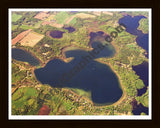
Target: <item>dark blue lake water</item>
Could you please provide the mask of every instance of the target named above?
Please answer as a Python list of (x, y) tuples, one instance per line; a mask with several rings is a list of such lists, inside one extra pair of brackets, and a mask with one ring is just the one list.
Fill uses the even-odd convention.
[(96, 46), (102, 42), (97, 42), (97, 41), (92, 43), (92, 47), (94, 47), (95, 48), (91, 51), (87, 51), (76, 48), (73, 48), (65, 51), (65, 54), (67, 58), (71, 57), (75, 57), (70, 62), (66, 63), (58, 59), (55, 59), (48, 62), (44, 68), (37, 69), (35, 70), (35, 74), (38, 80), (43, 84), (48, 84), (54, 87), (65, 87), (82, 89), (86, 91), (90, 91), (91, 93), (91, 98), (94, 103), (99, 104), (111, 104), (119, 100), (123, 93), (120, 85), (119, 80), (116, 75), (112, 70), (110, 67), (105, 64), (103, 64), (94, 60), (95, 58), (104, 57), (110, 57), (114, 55), (115, 54), (115, 50), (113, 46), (111, 45), (106, 45), (103, 50), (102, 50)]
[(28, 52), (24, 50), (15, 48), (12, 48), (12, 58), (19, 61), (28, 62), (30, 65), (35, 66), (39, 65), (40, 63), (38, 59), (37, 59)]
[[(128, 15), (126, 16), (125, 16), (119, 20), (119, 24), (123, 23), (126, 27), (126, 31), (131, 34), (137, 36), (136, 41), (138, 45), (142, 47), (142, 48), (146, 50), (147, 54), (146, 57), (148, 58), (149, 53), (148, 51), (149, 43), (148, 34), (144, 34), (141, 30), (137, 30), (137, 27), (138, 29), (140, 19), (145, 18), (147, 17), (143, 16), (135, 16), (133, 17), (129, 15)], [(148, 75), (148, 71), (149, 65), (148, 67), (148, 62), (143, 62), (142, 64), (135, 66), (133, 66), (133, 70), (135, 71), (138, 76), (139, 74), (141, 81), (142, 79), (145, 85), (145, 87), (141, 89), (137, 89), (138, 93), (137, 95), (139, 96), (143, 95), (146, 91), (147, 89), (149, 76)], [(133, 109), (132, 113), (136, 115), (141, 113), (142, 112), (146, 112), (144, 113), (148, 114), (148, 108), (145, 107), (141, 104), (135, 106), (137, 106), (137, 107)]]

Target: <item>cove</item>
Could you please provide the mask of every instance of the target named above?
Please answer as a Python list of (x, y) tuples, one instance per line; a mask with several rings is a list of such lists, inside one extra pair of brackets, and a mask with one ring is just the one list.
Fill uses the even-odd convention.
[(12, 48), (12, 58), (16, 60), (24, 62), (28, 62), (30, 65), (35, 66), (39, 65), (39, 63), (40, 63), (38, 59), (37, 59), (32, 55), (30, 55), (32, 54), (24, 50), (16, 48)]
[[(120, 99), (123, 93), (119, 80), (117, 76), (108, 65), (104, 64), (101, 63), (95, 60), (96, 58), (105, 57), (111, 57), (115, 54), (115, 50), (111, 44), (107, 44), (105, 48), (86, 65), (78, 72), (71, 79), (65, 83), (61, 84), (59, 84), (59, 79), (60, 79), (66, 74), (72, 70), (74, 66), (78, 64), (82, 59), (82, 57), (86, 56), (87, 57), (91, 51), (89, 51), (82, 49), (74, 47), (75, 48), (72, 47), (66, 48), (64, 53), (67, 59), (68, 58), (72, 57), (72, 60), (68, 62), (64, 62), (63, 60), (58, 59), (54, 59), (48, 62), (45, 66), (45, 67), (37, 69), (34, 71), (36, 78), (43, 84), (48, 84), (52, 86), (53, 87), (64, 88), (62, 87), (75, 88), (82, 89), (86, 91), (90, 91), (91, 93), (91, 100), (96, 104), (105, 104), (109, 105), (114, 103)], [(92, 42), (92, 48), (93, 48), (98, 44), (102, 42), (96, 40)]]

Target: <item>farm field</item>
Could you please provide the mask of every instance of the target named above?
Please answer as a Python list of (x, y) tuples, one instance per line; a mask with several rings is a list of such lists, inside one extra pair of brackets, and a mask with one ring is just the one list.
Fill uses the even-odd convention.
[(41, 12), (37, 14), (34, 18), (36, 18), (42, 20), (49, 16), (50, 15), (46, 13), (48, 12)]
[(19, 27), (25, 30), (32, 29), (34, 29), (34, 27), (26, 25), (22, 25)]
[(16, 44), (18, 42), (26, 36), (32, 29), (31, 29), (24, 31), (16, 36), (13, 40), (12, 38), (12, 45)]
[(46, 21), (50, 21), (54, 20), (55, 15), (53, 14), (49, 16), (47, 16), (49, 17), (44, 20)]
[(79, 13), (74, 16), (77, 17), (84, 19), (87, 18), (95, 18), (97, 16), (94, 15), (82, 13)]
[(111, 12), (103, 11), (103, 13), (109, 15), (113, 16), (113, 13)]
[(64, 24), (66, 22), (67, 18), (69, 18), (70, 17), (68, 13), (66, 12), (60, 12), (53, 18), (55, 18), (57, 23), (62, 24)]
[(39, 28), (42, 22), (43, 21), (39, 21), (34, 25), (26, 25), (22, 24), (19, 28), (21, 28), (25, 30), (37, 28)]
[(47, 24), (54, 27), (58, 28), (62, 28), (65, 24), (69, 24), (72, 25), (76, 23), (77, 22), (77, 18), (83, 18), (81, 19), (86, 18), (93, 18), (96, 16), (88, 14), (80, 13), (74, 15), (70, 15), (66, 12), (60, 12), (56, 15), (52, 14), (42, 21), (45, 21), (41, 23), (43, 24), (41, 25), (47, 25)]
[(22, 17), (22, 15), (18, 15), (14, 13), (13, 12), (12, 18), (12, 22), (15, 22)]
[(76, 24), (77, 20), (77, 18), (75, 16), (70, 22), (69, 20), (69, 24), (74, 25), (72, 24)]
[(29, 46), (32, 47), (36, 44), (42, 39), (43, 39), (44, 35), (42, 35), (38, 33), (31, 31), (33, 32), (31, 32), (27, 35), (20, 41), (21, 45), (25, 46)]

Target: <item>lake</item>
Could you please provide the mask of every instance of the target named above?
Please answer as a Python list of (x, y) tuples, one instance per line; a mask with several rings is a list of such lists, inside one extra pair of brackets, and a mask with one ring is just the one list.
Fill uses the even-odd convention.
[[(60, 88), (65, 87), (83, 89), (83, 90), (91, 92), (91, 100), (96, 104), (112, 104), (119, 100), (121, 97), (123, 93), (119, 80), (117, 76), (108, 65), (98, 62), (94, 59), (101, 57), (111, 57), (115, 54), (115, 50), (113, 46), (111, 44), (107, 44), (103, 50), (98, 50), (97, 46), (98, 44), (102, 44), (100, 41), (96, 40), (92, 42), (92, 46), (93, 50), (89, 51), (84, 50), (74, 47), (70, 47), (65, 49), (65, 54), (66, 58), (68, 58), (72, 57), (73, 59), (69, 62), (68, 63), (63, 61), (59, 59), (55, 59), (48, 62), (45, 66), (46, 67), (40, 68), (35, 70), (35, 75), (39, 81), (43, 84), (48, 84), (52, 86), (53, 87), (58, 87)], [(98, 54), (94, 55), (95, 51), (95, 49)]]
[(30, 65), (35, 66), (39, 65), (40, 63), (38, 59), (36, 58), (30, 53), (24, 50), (16, 48), (12, 48), (12, 52), (11, 55), (12, 53), (12, 58), (19, 61), (28, 62)]

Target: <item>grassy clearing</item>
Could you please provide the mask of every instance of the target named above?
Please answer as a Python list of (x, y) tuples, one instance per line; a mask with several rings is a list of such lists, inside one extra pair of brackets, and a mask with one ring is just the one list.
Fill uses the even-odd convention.
[(16, 22), (18, 20), (22, 17), (22, 15), (18, 15), (14, 13), (13, 13), (11, 17), (12, 22)]

